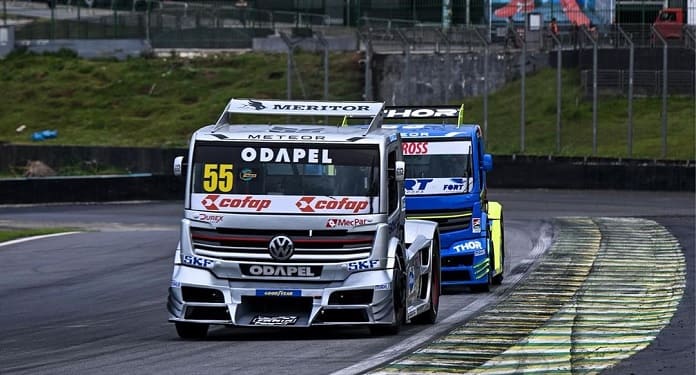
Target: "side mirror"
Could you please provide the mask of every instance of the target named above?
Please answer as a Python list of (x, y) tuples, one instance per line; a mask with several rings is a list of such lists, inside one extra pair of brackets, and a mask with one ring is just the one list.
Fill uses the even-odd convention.
[(482, 165), (483, 170), (487, 172), (492, 170), (493, 168), (493, 159), (491, 154), (484, 154), (483, 157), (483, 167)]
[(403, 161), (396, 161), (395, 164), (395, 179), (400, 182), (404, 181), (405, 177), (405, 162)]
[(182, 176), (184, 164), (184, 157), (182, 156), (178, 156), (174, 158), (173, 167), (173, 172), (174, 176)]

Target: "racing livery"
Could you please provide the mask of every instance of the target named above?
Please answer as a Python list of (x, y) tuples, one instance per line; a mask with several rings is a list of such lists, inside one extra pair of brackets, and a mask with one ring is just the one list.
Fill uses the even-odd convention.
[[(385, 118), (398, 120), (400, 125), (383, 125), (387, 128), (399, 130), (404, 140), (403, 151), (406, 162), (406, 178), (405, 182), (407, 218), (438, 221), (441, 234), (442, 287), (467, 286), (476, 291), (489, 291), (491, 284), (499, 284), (503, 281), (504, 263), (503, 212), (501, 204), (487, 200), (486, 173), (492, 169), (492, 156), (485, 153), (483, 137), (479, 125), (461, 125), (463, 110), (458, 107), (437, 106), (433, 107), (385, 107)], [(437, 124), (432, 122), (442, 118), (457, 118), (457, 124)], [(407, 124), (405, 120), (426, 119), (429, 124)]]
[[(306, 102), (250, 99), (231, 99), (216, 124), (201, 128), (192, 135), (187, 158), (177, 157), (174, 163), (175, 174), (186, 176), (186, 191), (180, 241), (175, 253), (174, 266), (168, 301), (169, 321), (174, 322), (180, 337), (190, 339), (206, 337), (210, 325), (303, 327), (321, 325), (365, 325), (375, 334), (394, 334), (407, 321), (434, 323), (438, 313), (440, 288), (440, 249), (437, 222), (422, 220), (406, 220), (404, 204), (404, 165), (401, 138), (396, 130), (382, 129), (383, 103), (367, 102)], [(276, 123), (268, 120), (308, 117), (337, 118), (336, 124), (358, 121), (360, 125), (336, 126)], [(262, 115), (260, 124), (237, 125), (232, 121), (239, 115)]]

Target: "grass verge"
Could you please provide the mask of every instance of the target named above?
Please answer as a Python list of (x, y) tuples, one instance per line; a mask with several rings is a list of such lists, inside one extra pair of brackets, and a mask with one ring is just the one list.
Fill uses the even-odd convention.
[[(24, 53), (19, 51), (0, 61), (0, 85), (3, 89), (4, 100), (0, 110), (0, 142), (31, 143), (31, 133), (47, 129), (58, 130), (58, 136), (41, 143), (57, 145), (185, 147), (191, 133), (201, 126), (215, 122), (230, 97), (287, 99), (286, 54), (252, 53), (217, 55), (205, 58), (134, 58), (123, 61), (109, 60), (83, 60), (70, 51), (40, 55)], [(596, 157), (628, 157), (628, 130), (627, 99), (621, 96), (603, 95), (598, 101), (596, 130), (592, 127), (593, 102), (583, 96), (578, 72), (571, 70), (562, 71), (561, 149), (556, 149), (556, 117), (555, 70), (546, 69), (526, 78), (525, 143), (521, 145), (520, 96), (520, 81), (513, 82), (489, 96), (488, 148), (491, 153), (569, 156), (591, 156), (596, 138)], [(693, 97), (673, 97), (668, 101), (666, 159), (693, 160), (695, 155), (696, 102)], [(661, 98), (636, 98), (633, 107), (634, 126), (631, 158), (662, 158)], [(364, 80), (357, 53), (332, 53), (330, 57), (329, 100), (361, 100)], [(322, 54), (297, 53), (294, 60), (297, 70), (292, 76), (292, 98), (322, 99), (324, 93)], [(466, 122), (483, 123), (483, 97), (465, 98)]]

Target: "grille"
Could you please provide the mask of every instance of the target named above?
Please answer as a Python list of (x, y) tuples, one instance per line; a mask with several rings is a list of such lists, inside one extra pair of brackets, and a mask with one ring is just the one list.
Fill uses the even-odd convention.
[(214, 289), (192, 287), (182, 286), (182, 292), (184, 301), (189, 302), (217, 303), (224, 303), (224, 297), (221, 291)]
[(467, 270), (457, 271), (450, 271), (442, 270), (441, 277), (443, 282), (470, 281), (470, 274)]
[(348, 309), (325, 309), (320, 312), (315, 321), (317, 323), (352, 323), (369, 322), (368, 316), (366, 310), (363, 308), (352, 308)]
[(369, 304), (373, 301), (373, 289), (368, 289), (366, 290), (361, 290), (339, 291), (333, 292), (330, 296), (329, 301), (329, 305), (346, 305)]
[(271, 239), (277, 235), (286, 235), (294, 242), (294, 253), (288, 262), (317, 263), (337, 263), (367, 258), (371, 255), (375, 232), (365, 232), (350, 234), (345, 230), (285, 231), (281, 232), (271, 231), (232, 229), (212, 229), (191, 228), (191, 235), (194, 251), (198, 255), (233, 261), (259, 261), (265, 262), (274, 261), (269, 254), (268, 245)]
[(463, 211), (435, 212), (429, 212), (421, 211), (410, 213), (407, 215), (409, 219), (420, 219), (438, 222), (440, 233), (444, 233), (468, 229), (471, 223), (472, 210), (465, 210)]
[(450, 256), (442, 257), (442, 267), (463, 267), (461, 266), (469, 267), (473, 265), (474, 255), (472, 254), (467, 254), (463, 255)]
[(226, 307), (218, 307), (196, 306), (187, 306), (185, 314), (185, 319), (196, 320), (221, 320), (225, 321), (230, 320), (230, 316)]

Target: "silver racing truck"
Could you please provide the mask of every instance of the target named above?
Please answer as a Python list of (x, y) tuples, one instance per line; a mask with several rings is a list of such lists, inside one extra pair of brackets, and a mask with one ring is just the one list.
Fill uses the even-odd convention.
[[(169, 321), (174, 322), (179, 336), (186, 339), (200, 339), (206, 336), (210, 325), (294, 327), (341, 325), (368, 326), (373, 334), (395, 334), (405, 322), (434, 323), (437, 317), (440, 291), (440, 248), (437, 222), (422, 220), (406, 220), (403, 182), (405, 173), (400, 135), (396, 129), (382, 129), (383, 102), (334, 102), (231, 99), (216, 124), (200, 128), (192, 135), (187, 157), (177, 157), (174, 162), (174, 174), (186, 176), (186, 189), (179, 244), (176, 250), (168, 301)], [(239, 124), (239, 119), (260, 118), (255, 124)], [(297, 120), (309, 118), (325, 125), (305, 124)], [(330, 120), (339, 125), (326, 125)]]

